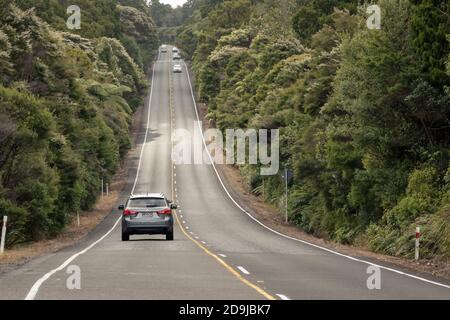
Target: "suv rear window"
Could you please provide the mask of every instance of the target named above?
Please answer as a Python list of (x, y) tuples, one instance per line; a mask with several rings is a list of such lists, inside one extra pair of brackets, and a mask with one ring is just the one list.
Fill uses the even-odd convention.
[(167, 205), (165, 199), (159, 198), (138, 198), (136, 199), (130, 199), (128, 206), (128, 207), (135, 208), (140, 208), (159, 207), (166, 207)]

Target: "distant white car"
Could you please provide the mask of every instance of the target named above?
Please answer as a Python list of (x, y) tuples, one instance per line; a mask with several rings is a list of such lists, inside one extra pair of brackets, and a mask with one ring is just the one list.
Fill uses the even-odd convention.
[(178, 48), (174, 47), (173, 46), (172, 52), (174, 53), (178, 53), (179, 52)]
[(167, 53), (168, 50), (166, 45), (162, 45), (161, 48), (161, 53)]
[(181, 60), (181, 56), (177, 53), (176, 52), (173, 56), (173, 60)]
[(173, 67), (173, 72), (176, 73), (182, 73), (182, 68), (181, 64), (175, 64)]

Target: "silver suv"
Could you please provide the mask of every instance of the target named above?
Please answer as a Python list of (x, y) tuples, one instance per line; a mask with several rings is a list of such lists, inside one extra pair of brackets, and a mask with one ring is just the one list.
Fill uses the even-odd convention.
[(123, 211), (122, 222), (122, 241), (127, 241), (130, 239), (130, 235), (139, 234), (148, 234), (153, 235), (158, 234), (162, 234), (166, 235), (166, 240), (174, 240), (174, 234), (173, 230), (174, 220), (172, 210), (177, 209), (177, 205), (168, 200), (161, 192), (156, 194), (135, 195), (131, 195), (126, 205), (120, 205), (118, 209)]

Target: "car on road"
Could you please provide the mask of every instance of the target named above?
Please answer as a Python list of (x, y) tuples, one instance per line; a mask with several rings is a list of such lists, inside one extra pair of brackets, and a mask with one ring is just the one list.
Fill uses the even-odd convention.
[(166, 240), (174, 240), (174, 219), (172, 210), (177, 209), (177, 205), (168, 200), (163, 193), (152, 193), (150, 194), (131, 195), (125, 205), (121, 205), (117, 208), (123, 212), (122, 217), (122, 241), (129, 241), (131, 235), (151, 235), (162, 234), (166, 236)]
[(173, 46), (172, 52), (174, 53), (178, 53), (179, 52), (178, 48), (174, 47)]
[(181, 60), (181, 56), (177, 53), (176, 52), (173, 56), (173, 60)]
[(182, 65), (180, 64), (175, 64), (173, 67), (173, 72), (176, 73), (182, 73)]
[(161, 53), (167, 53), (168, 51), (167, 46), (166, 45), (162, 45), (161, 48)]

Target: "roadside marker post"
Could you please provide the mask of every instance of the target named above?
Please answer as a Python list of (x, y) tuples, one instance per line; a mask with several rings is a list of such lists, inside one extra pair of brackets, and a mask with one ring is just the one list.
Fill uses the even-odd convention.
[(419, 259), (419, 255), (420, 239), (421, 235), (420, 231), (420, 227), (416, 227), (415, 238), (415, 260), (418, 261)]
[(104, 180), (102, 176), (101, 183), (101, 197), (103, 201), (104, 198)]
[(7, 216), (3, 216), (2, 232), (1, 235), (0, 249), (0, 253), (4, 253), (5, 242), (6, 236), (7, 218)]
[(108, 198), (109, 194), (109, 183), (106, 183), (106, 195)]

